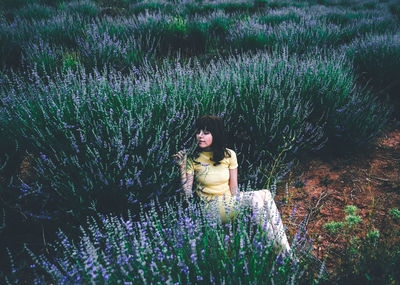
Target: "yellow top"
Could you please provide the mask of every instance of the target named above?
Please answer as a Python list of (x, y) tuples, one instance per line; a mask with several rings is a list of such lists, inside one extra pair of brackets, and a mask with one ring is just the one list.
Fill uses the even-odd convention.
[(196, 191), (199, 197), (208, 201), (215, 197), (217, 195), (221, 196), (225, 194), (230, 194), (229, 180), (230, 176), (229, 170), (237, 168), (238, 166), (236, 154), (233, 150), (227, 149), (230, 154), (230, 157), (226, 157), (216, 166), (212, 165), (216, 162), (211, 161), (212, 156), (212, 152), (201, 152), (198, 158), (193, 161), (189, 159), (187, 164), (187, 168), (186, 172), (194, 175), (198, 185)]

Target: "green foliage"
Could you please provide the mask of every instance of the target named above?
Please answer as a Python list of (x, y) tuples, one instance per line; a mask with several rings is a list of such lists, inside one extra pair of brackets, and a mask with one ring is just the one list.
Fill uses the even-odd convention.
[(350, 215), (355, 215), (358, 210), (358, 208), (356, 206), (352, 205), (347, 205), (344, 211), (346, 211), (344, 212)]
[(371, 2), (367, 2), (363, 4), (363, 8), (364, 7), (367, 9), (375, 9), (377, 7), (377, 3), (373, 1), (369, 1)]
[(100, 6), (106, 8), (113, 8), (124, 9), (128, 8), (129, 2), (132, 2), (129, 0), (95, 0), (98, 4)]
[(18, 17), (25, 18), (29, 20), (34, 19), (39, 19), (48, 18), (54, 15), (55, 10), (47, 6), (41, 5), (39, 5), (35, 3), (35, 4), (28, 5), (21, 8), (15, 11), (15, 13), (14, 17)]
[(353, 227), (358, 224), (362, 221), (362, 218), (360, 216), (356, 215), (348, 214), (350, 215), (346, 216), (345, 220), (347, 224), (349, 227)]
[(80, 61), (79, 56), (77, 53), (73, 52), (65, 52), (62, 56), (62, 63), (64, 72), (67, 72), (68, 69), (76, 70), (82, 67), (82, 65)]
[(329, 232), (329, 234), (333, 235), (338, 233), (343, 229), (345, 224), (343, 222), (339, 222), (331, 221), (332, 222), (325, 223), (323, 227), (323, 228)]
[(61, 60), (62, 55), (63, 51), (59, 49), (55, 49), (46, 42), (38, 41), (40, 42), (36, 44), (32, 44), (26, 47), (23, 51), (23, 60), (22, 58), (23, 65), (31, 69), (36, 68), (41, 75), (54, 73)]
[(396, 208), (391, 208), (393, 209), (390, 209), (389, 213), (391, 214), (394, 219), (399, 220), (400, 220), (400, 210)]
[[(43, 22), (37, 22), (32, 24), (32, 30), (36, 30), (35, 32), (39, 34), (43, 42), (48, 41), (48, 45), (55, 46), (56, 49), (65, 48), (77, 49), (77, 43), (78, 39), (84, 35), (87, 26), (84, 21), (84, 19), (77, 16), (73, 17), (65, 14), (62, 14), (55, 19), (50, 19)], [(32, 43), (27, 44), (36, 44), (36, 40)], [(28, 39), (31, 36), (27, 35)], [(22, 26), (25, 23), (21, 23)]]
[(0, 69), (4, 70), (7, 68), (14, 68), (18, 67), (21, 63), (21, 59), (22, 51), (20, 42), (18, 42), (11, 28), (4, 23), (0, 21)]
[(258, 23), (263, 24), (269, 25), (273, 26), (278, 25), (284, 22), (294, 22), (299, 23), (301, 20), (301, 16), (294, 12), (289, 12), (285, 13), (284, 11), (282, 12), (278, 11), (274, 13), (270, 13), (265, 15), (261, 14)]
[(28, 5), (33, 2), (34, 3), (37, 1), (27, 0), (4, 0), (0, 2), (0, 7), (4, 9), (4, 10), (9, 9), (14, 9), (22, 7)]
[(338, 236), (344, 238), (345, 242), (343, 251), (340, 253), (341, 257), (341, 262), (335, 272), (330, 281), (339, 284), (347, 284), (351, 283), (364, 284), (389, 284), (398, 280), (400, 276), (397, 269), (400, 264), (400, 246), (398, 238), (398, 230), (394, 229), (394, 224), (387, 226), (388, 231), (381, 235), (380, 231), (374, 228), (367, 230), (364, 235), (360, 224), (362, 220), (360, 216), (356, 215), (357, 209), (354, 205), (346, 206), (345, 212), (349, 215), (347, 215), (344, 222), (337, 222), (333, 221), (324, 225), (324, 229), (330, 233)]
[(400, 5), (398, 4), (393, 4), (395, 3), (389, 5), (390, 12), (394, 15), (392, 16), (396, 17), (400, 22)]
[(67, 13), (75, 16), (79, 15), (85, 17), (94, 17), (98, 15), (99, 13), (99, 9), (96, 4), (95, 2), (88, 0), (83, 0), (85, 1), (80, 1), (62, 2), (59, 4), (58, 9)]
[(232, 13), (238, 12), (243, 13), (248, 12), (253, 9), (254, 9), (253, 3), (247, 1), (237, 2), (222, 2), (222, 1), (216, 4), (216, 8), (225, 11), (223, 12)]
[(369, 243), (373, 244), (371, 245), (376, 245), (380, 237), (380, 234), (378, 230), (376, 229), (373, 230), (367, 233), (366, 237)]
[(362, 19), (366, 17), (365, 13), (359, 12), (350, 12), (347, 11), (343, 12), (331, 12), (326, 14), (321, 16), (328, 22), (331, 23), (338, 25), (347, 25), (353, 23)]
[[(229, 30), (231, 29), (233, 22), (226, 17), (221, 16), (217, 16), (215, 17), (210, 19), (209, 23), (209, 29), (208, 27), (209, 32), (213, 38), (214, 38), (216, 43), (222, 43), (220, 44), (226, 43), (226, 39), (229, 34)], [(217, 44), (214, 45), (218, 46)]]
[[(345, 211), (348, 215), (345, 217), (345, 221), (343, 222), (338, 222), (332, 221), (324, 224), (323, 228), (329, 232), (329, 233), (333, 235), (334, 234), (342, 233), (346, 235), (352, 232), (355, 228), (355, 226), (362, 222), (362, 218), (360, 216), (356, 215), (357, 210), (358, 210), (356, 206), (352, 205), (347, 205)], [(355, 241), (351, 243), (353, 243), (357, 240), (353, 240)]]
[(382, 35), (371, 35), (360, 41), (355, 41), (346, 48), (347, 55), (353, 63), (356, 72), (362, 82), (366, 82), (380, 95), (382, 99), (389, 97), (389, 102), (394, 105), (397, 117), (399, 116), (400, 98), (397, 91), (400, 87), (398, 78), (400, 78), (400, 38), (398, 34), (386, 34)]

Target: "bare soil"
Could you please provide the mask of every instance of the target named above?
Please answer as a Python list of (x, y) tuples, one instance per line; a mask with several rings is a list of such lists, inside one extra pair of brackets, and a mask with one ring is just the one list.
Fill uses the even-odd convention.
[(389, 210), (393, 208), (400, 208), (400, 129), (398, 125), (389, 128), (382, 136), (377, 138), (370, 150), (352, 154), (348, 156), (327, 159), (311, 157), (308, 161), (303, 161), (288, 174), (278, 189), (275, 199), (281, 212), (284, 224), (288, 226), (289, 236), (294, 236), (301, 221), (306, 224), (307, 236), (313, 239), (314, 254), (321, 260), (325, 260), (328, 271), (333, 273), (340, 262), (341, 257), (346, 253), (343, 247), (343, 238), (339, 235), (331, 235), (322, 227), (326, 223), (332, 221), (343, 221), (347, 214), (343, 211), (347, 205), (354, 205), (359, 209), (358, 214), (363, 218), (358, 235), (366, 234), (367, 230), (377, 229), (381, 232), (388, 230)]

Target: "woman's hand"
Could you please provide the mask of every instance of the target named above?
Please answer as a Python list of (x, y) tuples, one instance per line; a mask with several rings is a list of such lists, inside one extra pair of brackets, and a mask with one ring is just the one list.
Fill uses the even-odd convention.
[(172, 156), (178, 161), (176, 161), (177, 163), (181, 168), (182, 169), (186, 168), (187, 155), (185, 150), (182, 150)]

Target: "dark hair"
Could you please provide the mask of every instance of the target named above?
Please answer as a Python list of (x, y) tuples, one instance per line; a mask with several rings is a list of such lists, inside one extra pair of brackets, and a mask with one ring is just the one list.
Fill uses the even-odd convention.
[[(230, 154), (226, 148), (226, 143), (223, 118), (211, 115), (206, 115), (197, 119), (195, 124), (196, 132), (200, 130), (207, 130), (211, 132), (213, 139), (211, 149), (213, 153), (212, 157), (212, 161), (215, 161), (214, 166), (218, 165), (225, 157), (230, 157)], [(194, 157), (197, 158), (202, 150), (198, 147), (197, 147), (194, 154)], [(196, 164), (197, 162), (194, 160)]]

